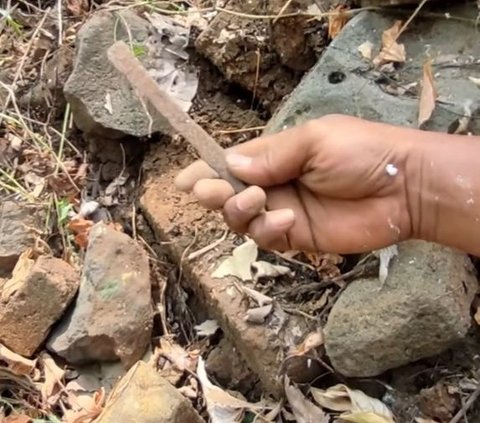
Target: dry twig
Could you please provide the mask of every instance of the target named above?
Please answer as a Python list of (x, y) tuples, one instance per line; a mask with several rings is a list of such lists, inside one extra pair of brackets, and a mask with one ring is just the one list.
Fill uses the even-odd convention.
[(276, 23), (281, 16), (282, 16), (285, 11), (289, 7), (293, 0), (287, 0), (283, 7), (280, 10), (276, 18), (274, 18), (273, 23)]
[(398, 36), (400, 36), (405, 30), (412, 21), (418, 14), (422, 8), (426, 3), (429, 0), (422, 0), (419, 4), (415, 10), (412, 14), (404, 24), (399, 31)]
[(475, 391), (474, 391), (464, 405), (450, 421), (449, 423), (459, 423), (463, 417), (465, 421), (467, 421), (466, 416), (467, 411), (469, 410), (479, 397), (480, 395), (480, 384), (479, 384)]

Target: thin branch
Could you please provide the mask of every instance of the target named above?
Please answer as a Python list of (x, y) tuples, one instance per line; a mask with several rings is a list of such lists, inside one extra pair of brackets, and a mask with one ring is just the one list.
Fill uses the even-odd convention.
[(476, 389), (462, 407), (457, 413), (450, 421), (449, 423), (458, 423), (462, 420), (461, 419), (465, 417), (467, 412), (472, 406), (478, 398), (480, 395), (480, 384), (479, 384)]
[(287, 9), (289, 7), (293, 0), (287, 0), (287, 1), (284, 5), (280, 10), (277, 16), (273, 21), (273, 23), (276, 23), (278, 20), (283, 14)]
[(404, 24), (399, 31), (398, 36), (400, 36), (405, 30), (412, 21), (417, 15), (428, 0), (422, 0), (410, 17), (407, 20)]

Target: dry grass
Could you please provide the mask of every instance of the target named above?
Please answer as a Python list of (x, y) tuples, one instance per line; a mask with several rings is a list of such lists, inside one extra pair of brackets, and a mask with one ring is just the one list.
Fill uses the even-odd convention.
[(62, 105), (63, 110), (58, 110), (58, 105), (51, 101), (56, 94), (48, 90), (41, 90), (43, 97), (33, 98), (36, 89), (47, 79), (44, 74), (46, 65), (53, 57), (59, 47), (71, 44), (74, 39), (73, 34), (84, 16), (73, 17), (65, 11), (48, 7), (40, 8), (36, 2), (22, 0), (12, 5), (7, 4), (0, 16), (0, 66), (2, 70), (0, 74), (0, 158), (0, 199), (32, 203), (45, 206), (47, 216), (43, 231), (43, 237), (47, 238), (59, 230), (60, 222), (59, 213), (68, 201), (73, 202), (79, 199), (85, 178), (83, 156), (69, 138), (71, 131), (71, 113), (68, 105)]

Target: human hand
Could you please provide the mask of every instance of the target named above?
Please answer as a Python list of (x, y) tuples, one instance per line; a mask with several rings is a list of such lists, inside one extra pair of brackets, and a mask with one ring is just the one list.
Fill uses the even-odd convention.
[(368, 251), (387, 246), (408, 238), (413, 234), (406, 189), (407, 169), (411, 130), (340, 115), (329, 115), (277, 134), (258, 138), (227, 150), (227, 160), (231, 174), (252, 185), (236, 196), (233, 188), (202, 161), (195, 162), (180, 173), (175, 182), (178, 189), (187, 192), (193, 191), (200, 204), (209, 209), (221, 209), (226, 222), (231, 229), (240, 233), (248, 233), (260, 247), (273, 250), (299, 250), (307, 252), (333, 252), (345, 254)]

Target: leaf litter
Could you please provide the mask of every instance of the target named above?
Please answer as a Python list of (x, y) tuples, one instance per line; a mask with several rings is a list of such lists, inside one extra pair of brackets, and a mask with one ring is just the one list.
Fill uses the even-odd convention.
[(364, 59), (371, 60), (372, 58), (373, 51), (374, 45), (371, 41), (366, 41), (356, 48)]
[(234, 276), (243, 281), (252, 281), (252, 276), (251, 267), (253, 262), (256, 260), (258, 253), (258, 248), (254, 241), (250, 239), (234, 249), (231, 256), (224, 260), (212, 274), (212, 278), (223, 278), (227, 276)]
[(345, 384), (337, 384), (325, 390), (312, 387), (310, 390), (314, 399), (321, 407), (338, 412), (344, 412), (340, 416), (341, 419), (357, 423), (394, 423), (392, 412), (384, 403), (377, 399), (368, 396), (360, 390), (349, 389)]
[(270, 315), (273, 310), (273, 304), (269, 304), (264, 306), (253, 308), (248, 309), (246, 313), (245, 320), (248, 322), (258, 324), (262, 324), (264, 323), (266, 318)]
[(330, 418), (322, 409), (306, 398), (299, 388), (292, 384), (290, 384), (288, 377), (285, 377), (285, 382), (284, 384), (286, 397), (291, 408), (297, 423), (330, 423)]
[[(92, 391), (95, 384), (84, 390), (80, 387), (89, 385), (77, 380), (77, 384), (67, 382), (69, 370), (65, 371), (57, 365), (52, 357), (43, 357), (45, 361), (52, 360), (54, 370), (47, 373), (39, 359), (23, 362), (21, 357), (11, 356), (3, 350), (3, 360), (10, 368), (40, 381), (45, 379), (44, 394), (52, 402), (57, 394), (61, 395), (59, 403), (66, 408), (64, 412), (65, 421), (78, 423), (92, 421), (101, 411), (105, 401), (105, 393), (97, 387)], [(25, 186), (28, 193), (37, 198), (42, 198), (53, 189), (58, 193), (78, 193), (68, 179), (68, 174), (81, 189), (85, 178), (87, 164), (77, 157), (75, 162), (64, 164), (66, 172), (62, 169), (57, 177), (48, 180), (48, 174), (55, 169), (58, 158), (53, 154), (39, 154), (38, 149), (31, 149), (32, 139), (28, 132), (17, 126), (9, 135), (10, 144), (9, 149), (14, 151), (24, 161), (18, 171), (19, 179)], [(195, 364), (200, 352), (204, 353), (203, 346), (196, 351), (196, 347), (182, 347), (170, 339), (159, 341), (160, 347), (159, 372), (172, 368), (183, 377), (191, 371), (195, 372)], [(268, 295), (251, 288), (245, 287), (246, 296), (259, 306), (247, 310), (254, 314), (258, 312), (260, 320), (265, 312), (273, 308), (274, 296), (267, 290)], [(297, 354), (306, 354), (323, 346), (323, 334), (319, 331), (310, 334), (296, 349)], [(248, 265), (244, 264), (239, 278), (235, 272), (225, 275), (237, 277), (243, 281), (261, 282), (262, 276), (257, 278), (256, 256)], [(394, 44), (398, 44), (398, 35), (390, 34), (390, 40), (394, 39), (395, 43), (390, 43), (390, 49), (387, 42), (383, 43), (382, 48), (385, 58), (390, 58), (392, 62), (401, 63), (401, 50)], [(66, 4), (68, 12), (83, 19), (88, 12), (86, 0), (69, 0)], [(76, 222), (78, 226), (72, 225), (78, 233), (82, 234), (83, 239), (77, 244), (85, 249), (89, 226), (89, 214), (81, 212), (78, 217), (83, 218), (84, 222)], [(280, 272), (279, 276), (290, 276), (292, 271), (289, 267), (263, 262), (270, 265), (264, 273), (264, 278), (275, 278), (275, 272)], [(207, 321), (195, 328), (197, 336), (208, 338), (216, 332), (214, 324)], [(188, 383), (180, 387), (186, 396), (198, 400), (198, 390), (193, 382), (194, 378), (189, 378)], [(334, 264), (330, 269), (328, 265), (320, 270), (321, 264), (317, 268), (319, 274), (326, 275), (339, 274), (338, 267)], [(369, 410), (357, 415), (358, 421), (378, 422)], [(339, 32), (334, 28), (341, 26), (339, 21), (329, 23), (331, 39)], [(116, 195), (125, 182), (117, 179), (110, 188)], [(367, 44), (360, 53), (368, 60), (373, 56)], [(203, 17), (200, 13), (187, 13), (183, 15), (186, 20)], [(325, 290), (318, 300), (322, 304), (329, 300)], [(20, 415), (6, 417), (11, 420), (26, 418)], [(105, 201), (116, 204), (117, 200), (113, 196)], [(278, 414), (280, 405), (277, 405), (278, 410), (272, 409), (273, 416)], [(182, 47), (177, 50), (177, 56), (182, 57)], [(473, 84), (479, 84), (474, 79), (470, 78)], [(191, 94), (187, 86), (187, 97)], [(61, 386), (66, 382), (65, 389)], [(14, 366), (20, 366), (21, 370)], [(51, 40), (49, 44), (53, 47)]]
[(344, 27), (348, 21), (348, 15), (344, 12), (348, 10), (347, 6), (342, 5), (338, 5), (331, 11), (335, 12), (339, 12), (337, 14), (333, 14), (329, 16), (328, 21), (328, 35), (330, 39), (335, 38), (341, 31)]
[(378, 67), (390, 62), (399, 63), (405, 62), (406, 58), (406, 53), (405, 46), (397, 42), (397, 40), (400, 35), (400, 31), (402, 27), (402, 21), (396, 20), (392, 27), (384, 31), (382, 35), (382, 43), (380, 51), (377, 56), (373, 60), (373, 64)]
[(37, 360), (32, 360), (24, 357), (12, 351), (5, 346), (0, 343), (0, 360), (6, 363), (8, 368), (15, 374), (20, 376), (25, 375), (31, 375), (33, 372), (37, 364)]
[(63, 381), (66, 371), (58, 366), (50, 355), (44, 352), (39, 356), (39, 361), (43, 369), (44, 375), (44, 380), (41, 384), (40, 389), (43, 401), (50, 406), (55, 405), (59, 399), (59, 394), (63, 385)]
[(197, 334), (197, 336), (211, 336), (215, 334), (220, 327), (217, 322), (216, 320), (207, 320), (200, 324), (195, 326), (194, 328)]
[(433, 72), (432, 67), (432, 61), (428, 60), (423, 66), (422, 87), (420, 97), (418, 115), (418, 126), (422, 127), (431, 117), (436, 105), (437, 94)]
[(392, 259), (398, 255), (398, 246), (396, 244), (386, 247), (374, 252), (379, 258), (379, 276), (380, 286), (383, 287), (385, 283), (388, 276), (390, 263), (391, 263)]
[(251, 411), (257, 414), (263, 412), (272, 408), (263, 403), (252, 403), (237, 398), (215, 385), (209, 380), (203, 359), (199, 356), (197, 368), (197, 373), (203, 392), (207, 406), (207, 410), (212, 423), (241, 422), (244, 415), (245, 411)]

